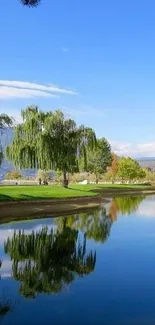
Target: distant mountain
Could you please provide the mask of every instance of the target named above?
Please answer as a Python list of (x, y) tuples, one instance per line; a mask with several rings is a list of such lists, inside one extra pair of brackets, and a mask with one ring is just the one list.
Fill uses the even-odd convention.
[(151, 168), (152, 171), (155, 171), (155, 157), (143, 157), (136, 159), (141, 167), (144, 168)]
[(140, 162), (140, 161), (144, 161), (148, 162), (152, 161), (150, 162), (155, 161), (155, 157), (142, 157), (135, 159)]

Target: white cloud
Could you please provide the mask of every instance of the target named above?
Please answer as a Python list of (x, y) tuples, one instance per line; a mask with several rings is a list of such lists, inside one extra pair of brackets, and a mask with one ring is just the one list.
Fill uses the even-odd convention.
[(4, 86), (0, 86), (0, 98), (24, 98), (41, 97), (56, 97), (56, 95), (42, 91), (36, 90), (26, 89), (22, 89), (10, 87)]
[(108, 141), (111, 143), (112, 149), (117, 155), (124, 156), (133, 156), (138, 158), (139, 157), (154, 157), (155, 155), (155, 142), (147, 143), (136, 144), (134, 145), (130, 143), (126, 143), (113, 141)]
[(141, 203), (136, 212), (135, 213), (136, 216), (140, 216), (150, 218), (155, 218), (155, 200), (154, 202), (155, 197), (153, 195), (153, 197), (148, 199), (147, 201), (145, 198), (145, 201)]
[(63, 94), (74, 95), (77, 93), (73, 91), (72, 90), (64, 89), (52, 84), (46, 85), (28, 82), (8, 80), (0, 80), (0, 98), (19, 98), (44, 97), (54, 97), (58, 96), (55, 94)]

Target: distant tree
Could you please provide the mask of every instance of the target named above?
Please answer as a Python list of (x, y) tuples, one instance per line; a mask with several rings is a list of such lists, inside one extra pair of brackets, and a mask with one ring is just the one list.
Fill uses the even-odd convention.
[(110, 144), (108, 142), (105, 138), (100, 138), (102, 139), (97, 139), (97, 145), (95, 150), (93, 151), (88, 148), (87, 163), (87, 170), (90, 172), (95, 174), (96, 178), (96, 183), (98, 183), (100, 174), (102, 174), (106, 172), (108, 166), (110, 166), (112, 161), (111, 150)]
[(14, 180), (21, 179), (23, 177), (21, 173), (18, 171), (14, 170), (14, 171), (9, 172), (5, 174), (5, 179), (8, 180)]
[(36, 178), (37, 180), (41, 179), (41, 181), (48, 181), (50, 177), (50, 172), (43, 170), (38, 170)]
[(119, 177), (123, 180), (121, 181), (127, 180), (132, 181), (130, 180), (137, 179), (138, 179), (140, 174), (142, 170), (138, 162), (135, 160), (129, 157), (128, 158), (124, 157), (123, 157), (119, 160), (119, 164), (118, 173)]

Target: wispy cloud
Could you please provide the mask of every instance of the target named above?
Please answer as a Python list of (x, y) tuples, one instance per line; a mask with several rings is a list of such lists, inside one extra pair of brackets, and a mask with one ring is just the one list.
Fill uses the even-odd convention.
[(155, 155), (155, 142), (147, 143), (136, 144), (119, 142), (113, 141), (108, 141), (111, 143), (112, 149), (115, 152), (119, 155), (122, 156), (126, 156), (141, 157), (154, 157)]
[(67, 89), (62, 88), (58, 86), (51, 84), (47, 85), (34, 83), (21, 81), (5, 80), (0, 80), (0, 98), (21, 98), (42, 97), (57, 97), (57, 96), (62, 94), (73, 95), (77, 94), (75, 91)]
[(64, 106), (61, 106), (62, 109), (66, 114), (74, 117), (75, 116), (79, 116), (83, 115), (84, 116), (88, 116), (101, 117), (105, 116), (105, 112), (104, 109), (100, 109), (92, 107), (93, 106), (85, 105), (80, 105), (80, 107), (78, 108), (72, 108)]

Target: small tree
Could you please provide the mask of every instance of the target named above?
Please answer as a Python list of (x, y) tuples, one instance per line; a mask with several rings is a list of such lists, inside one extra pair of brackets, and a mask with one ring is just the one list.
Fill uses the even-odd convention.
[(40, 180), (44, 182), (47, 182), (48, 181), (50, 177), (50, 173), (48, 171), (42, 170), (38, 170), (36, 179), (39, 181)]
[(138, 179), (140, 175), (141, 172), (142, 174), (142, 170), (140, 166), (137, 161), (129, 157), (128, 158), (124, 157), (123, 157), (119, 160), (119, 164), (118, 173), (119, 177), (122, 179), (122, 183), (124, 180), (128, 180), (130, 181), (134, 179)]
[(110, 166), (112, 161), (111, 150), (110, 144), (108, 142), (105, 138), (100, 138), (102, 139), (97, 139), (97, 143), (96, 150), (92, 151), (93, 150), (88, 149), (87, 166), (87, 170), (90, 172), (95, 174), (96, 178), (96, 184), (98, 183), (99, 179), (99, 175), (106, 172), (108, 166)]
[(18, 171), (14, 170), (14, 171), (9, 172), (5, 174), (5, 179), (8, 180), (17, 180), (23, 178), (22, 174)]

